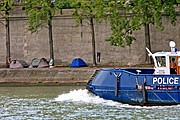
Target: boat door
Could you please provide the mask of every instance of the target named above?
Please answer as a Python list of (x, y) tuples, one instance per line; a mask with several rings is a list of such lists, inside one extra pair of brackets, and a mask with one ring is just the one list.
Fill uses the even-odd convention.
[(177, 74), (180, 74), (180, 56), (177, 56), (176, 59), (176, 67), (177, 65), (176, 70)]

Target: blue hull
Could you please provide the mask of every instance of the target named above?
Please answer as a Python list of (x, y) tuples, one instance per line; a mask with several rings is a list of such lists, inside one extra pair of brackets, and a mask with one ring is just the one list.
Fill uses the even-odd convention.
[[(180, 76), (178, 75), (153, 75), (154, 69), (115, 69), (111, 68), (113, 69), (108, 68), (110, 69), (101, 69), (97, 74), (87, 85), (87, 89), (94, 94), (102, 98), (132, 105), (175, 105), (180, 103)], [(142, 70), (140, 71), (142, 72), (137, 74), (136, 70)]]

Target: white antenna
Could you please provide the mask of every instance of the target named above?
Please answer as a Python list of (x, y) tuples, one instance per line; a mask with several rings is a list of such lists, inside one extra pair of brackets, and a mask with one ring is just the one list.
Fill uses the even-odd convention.
[(146, 47), (147, 52), (148, 50), (149, 56), (152, 56), (152, 54), (150, 50)]
[(147, 55), (152, 56), (156, 69), (157, 67), (157, 62), (155, 57), (153, 53), (152, 55), (152, 53), (146, 46), (146, 50), (147, 50), (149, 54)]

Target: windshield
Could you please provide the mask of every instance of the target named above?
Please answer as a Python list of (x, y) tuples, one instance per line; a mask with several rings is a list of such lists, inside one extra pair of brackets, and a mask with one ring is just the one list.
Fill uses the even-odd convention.
[(160, 67), (166, 67), (166, 61), (165, 56), (160, 56), (156, 57), (157, 62), (157, 66)]

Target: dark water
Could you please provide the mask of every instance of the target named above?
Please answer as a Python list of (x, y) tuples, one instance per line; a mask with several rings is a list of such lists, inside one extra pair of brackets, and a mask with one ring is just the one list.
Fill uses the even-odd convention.
[(0, 119), (6, 120), (27, 119), (40, 119), (47, 120), (51, 119), (66, 120), (94, 120), (94, 119), (98, 120), (102, 120), (107, 119), (105, 120), (128, 119), (132, 120), (151, 119), (159, 119), (172, 120), (176, 120), (180, 119), (180, 105), (172, 106), (158, 106), (148, 107), (132, 106), (111, 101), (102, 99), (89, 93), (83, 86), (56, 86), (54, 87), (0, 87)]

